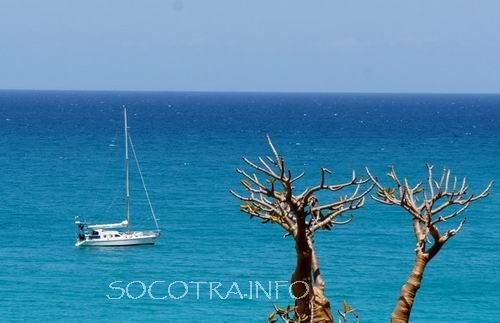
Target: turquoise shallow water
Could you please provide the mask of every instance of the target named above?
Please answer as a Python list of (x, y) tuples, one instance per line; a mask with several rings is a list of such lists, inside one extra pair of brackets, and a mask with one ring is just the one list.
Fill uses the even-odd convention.
[[(469, 177), (472, 192), (477, 192), (491, 179), (499, 180), (500, 96), (442, 95), (216, 94), (186, 93), (11, 92), (0, 92), (0, 321), (130, 321), (154, 320), (174, 322), (263, 322), (275, 302), (265, 299), (210, 299), (206, 287), (200, 287), (200, 300), (192, 290), (182, 299), (153, 300), (147, 295), (138, 299), (109, 300), (106, 295), (119, 296), (108, 284), (119, 279), (122, 287), (133, 281), (222, 281), (226, 292), (232, 280), (239, 283), (243, 293), (248, 292), (248, 281), (288, 280), (294, 265), (293, 245), (278, 228), (251, 220), (239, 212), (239, 203), (228, 194), (229, 187), (238, 188), (238, 177), (233, 169), (243, 165), (240, 156), (254, 157), (268, 153), (264, 134), (272, 134), (275, 143), (295, 171), (308, 171), (303, 185), (313, 185), (319, 177), (319, 167), (326, 166), (335, 172), (332, 179), (339, 181), (348, 179), (353, 168), (361, 172), (365, 164), (382, 177), (389, 165), (396, 165), (400, 173), (412, 179), (424, 179), (426, 162), (453, 169), (457, 175)], [(316, 242), (329, 297), (336, 308), (345, 299), (359, 309), (363, 322), (387, 322), (400, 288), (412, 266), (414, 241), (408, 216), (399, 209), (368, 203), (350, 225), (317, 235)], [(429, 266), (413, 312), (413, 322), (494, 322), (500, 317), (500, 283), (497, 272), (499, 262), (500, 193), (495, 188), (491, 196), (471, 207), (464, 230), (452, 240)], [(153, 201), (164, 233), (156, 246), (130, 248), (78, 249), (74, 247), (73, 216), (79, 215), (91, 220), (107, 222), (122, 220), (123, 211), (122, 103), (129, 107), (131, 131)], [(133, 218), (138, 228), (153, 228), (137, 176), (132, 173)], [(161, 283), (153, 290), (160, 296), (167, 295), (167, 286)], [(134, 282), (129, 291), (133, 297), (141, 294), (141, 286)], [(173, 288), (174, 295), (182, 294), (182, 289)]]

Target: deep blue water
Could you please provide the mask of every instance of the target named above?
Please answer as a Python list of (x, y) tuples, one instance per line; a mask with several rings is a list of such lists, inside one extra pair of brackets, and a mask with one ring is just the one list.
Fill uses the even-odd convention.
[[(319, 168), (324, 165), (334, 171), (332, 181), (340, 182), (350, 178), (351, 168), (362, 172), (365, 164), (382, 178), (390, 164), (414, 182), (426, 178), (425, 162), (433, 163), (439, 169), (449, 166), (457, 175), (469, 177), (472, 193), (481, 190), (490, 179), (500, 180), (500, 95), (249, 94), (50, 92), (2, 91), (0, 100), (0, 321), (137, 321), (154, 320), (176, 322), (263, 322), (272, 309), (273, 301), (265, 299), (209, 299), (208, 287), (201, 287), (199, 301), (192, 291), (182, 299), (153, 300), (147, 295), (138, 299), (109, 300), (106, 296), (119, 294), (107, 286), (120, 279), (119, 287), (140, 279), (148, 285), (154, 281), (238, 281), (241, 289), (247, 289), (248, 281), (288, 280), (295, 264), (292, 240), (283, 238), (280, 229), (273, 225), (263, 225), (239, 212), (239, 204), (228, 192), (229, 187), (238, 188), (239, 178), (233, 169), (244, 165), (239, 157), (269, 154), (264, 134), (269, 133), (295, 173), (305, 170), (307, 175), (301, 186), (316, 184), (319, 177)], [(327, 294), (336, 309), (344, 299), (357, 308), (364, 322), (387, 322), (404, 281), (411, 270), (415, 244), (409, 216), (397, 207), (380, 206), (369, 200), (350, 225), (317, 234), (316, 242), (322, 270), (327, 283)], [(495, 188), (490, 197), (471, 206), (463, 231), (449, 242), (428, 268), (412, 314), (413, 322), (492, 322), (500, 318), (500, 282), (498, 275), (500, 236), (500, 192)], [(77, 215), (100, 222), (120, 221), (123, 216), (123, 156), (121, 107), (124, 103), (129, 108), (131, 133), (164, 234), (157, 245), (133, 248), (79, 249), (74, 247), (73, 217)], [(153, 228), (137, 176), (133, 173), (132, 189), (134, 224), (143, 229)], [(167, 286), (160, 284), (154, 290), (160, 297), (167, 294)], [(135, 282), (129, 290), (132, 296), (141, 294), (141, 287)], [(285, 305), (289, 300), (280, 298), (279, 304)], [(224, 284), (223, 293), (231, 286)]]

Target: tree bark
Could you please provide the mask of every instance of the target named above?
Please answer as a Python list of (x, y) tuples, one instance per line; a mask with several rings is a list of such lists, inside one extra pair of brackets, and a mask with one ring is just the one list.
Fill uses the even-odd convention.
[(295, 243), (297, 259), (296, 268), (293, 275), (292, 282), (292, 290), (296, 299), (295, 304), (297, 307), (297, 311), (300, 316), (307, 315), (309, 318), (311, 313), (310, 308), (311, 276), (311, 250), (308, 243), (307, 238), (305, 218), (304, 214), (297, 214), (297, 232), (295, 238)]
[(391, 316), (391, 323), (398, 323), (409, 322), (409, 318), (416, 294), (420, 288), (426, 266), (429, 261), (429, 255), (422, 253), (418, 253), (415, 262), (413, 269), (407, 281), (401, 289), (400, 296), (395, 308)]

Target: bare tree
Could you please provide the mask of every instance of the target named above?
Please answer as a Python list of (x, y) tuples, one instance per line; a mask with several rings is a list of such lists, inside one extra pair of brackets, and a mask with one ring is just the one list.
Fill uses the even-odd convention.
[[(479, 195), (467, 195), (468, 187), (466, 177), (459, 183), (456, 176), (452, 179), (450, 170), (444, 170), (439, 182), (433, 178), (433, 166), (427, 164), (428, 176), (426, 184), (420, 183), (411, 187), (405, 177), (402, 182), (398, 177), (394, 168), (390, 168), (388, 175), (394, 183), (395, 187), (387, 188), (383, 187), (367, 168), (367, 173), (378, 188), (377, 195), (371, 198), (383, 204), (400, 206), (410, 214), (416, 239), (416, 257), (413, 269), (407, 281), (402, 287), (398, 301), (391, 317), (391, 322), (408, 322), (416, 294), (420, 288), (426, 265), (432, 260), (445, 244), (461, 230), (467, 218), (461, 216), (471, 203), (488, 196), (492, 185), (492, 181)], [(456, 227), (449, 229), (442, 233), (439, 228), (444, 223), (460, 216), (461, 218)]]
[[(238, 168), (237, 172), (242, 175), (241, 184), (246, 191), (246, 195), (241, 195), (231, 190), (232, 195), (242, 201), (241, 210), (253, 217), (261, 219), (263, 223), (274, 223), (280, 225), (286, 232), (285, 236), (294, 237), (297, 261), (295, 270), (292, 276), (293, 292), (296, 299), (296, 311), (300, 317), (311, 317), (312, 253), (310, 239), (317, 230), (330, 230), (332, 226), (346, 224), (352, 221), (352, 214), (346, 219), (341, 220), (341, 216), (347, 212), (356, 210), (362, 207), (366, 196), (374, 185), (363, 191), (364, 185), (369, 179), (358, 178), (353, 170), (351, 180), (340, 184), (327, 184), (326, 177), (332, 173), (326, 168), (321, 169), (320, 183), (316, 186), (306, 189), (298, 195), (295, 191), (295, 183), (304, 176), (304, 171), (295, 177), (286, 167), (284, 158), (279, 155), (268, 135), (268, 142), (272, 152), (272, 157), (258, 157), (259, 162), (255, 163), (244, 157), (244, 161), (252, 170), (251, 174)], [(351, 187), (353, 191), (329, 203), (320, 204), (316, 194), (324, 191), (329, 192), (338, 192)]]

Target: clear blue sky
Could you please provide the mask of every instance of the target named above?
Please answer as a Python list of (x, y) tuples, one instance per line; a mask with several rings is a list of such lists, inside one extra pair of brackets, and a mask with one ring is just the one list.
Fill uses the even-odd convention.
[(80, 1), (58, 0), (0, 0), (0, 89), (155, 90), (252, 91), (391, 92), (481, 92), (500, 93), (500, 1), (424, 0), (415, 1), (257, 0), (90, 0)]

